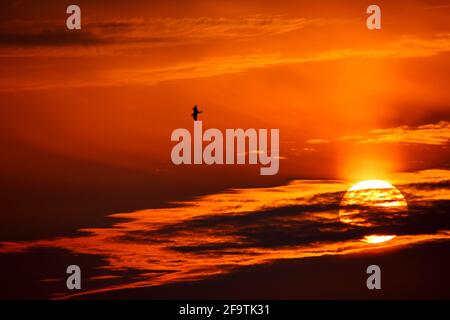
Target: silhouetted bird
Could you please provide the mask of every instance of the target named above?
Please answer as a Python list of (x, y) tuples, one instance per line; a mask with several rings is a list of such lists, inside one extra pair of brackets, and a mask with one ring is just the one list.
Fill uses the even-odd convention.
[(193, 116), (194, 121), (197, 121), (197, 118), (198, 114), (203, 112), (204, 111), (199, 111), (197, 105), (195, 105), (193, 109), (192, 118)]

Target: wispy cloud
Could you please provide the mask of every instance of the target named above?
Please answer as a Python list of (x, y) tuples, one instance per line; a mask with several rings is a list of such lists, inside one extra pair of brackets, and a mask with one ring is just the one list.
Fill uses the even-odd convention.
[(404, 125), (391, 128), (384, 128), (371, 130), (366, 134), (344, 136), (334, 139), (310, 139), (305, 142), (309, 144), (322, 144), (340, 142), (350, 142), (358, 144), (374, 144), (393, 143), (416, 144), (420, 144), (440, 146), (444, 146), (448, 144), (450, 140), (450, 122), (446, 121), (438, 121), (440, 122), (416, 126), (410, 126)]
[[(168, 61), (165, 65), (151, 66), (145, 65), (129, 67), (113, 66), (103, 70), (98, 70), (90, 77), (62, 82), (58, 79), (16, 79), (12, 81), (6, 77), (0, 79), (0, 91), (36, 90), (66, 87), (70, 88), (99, 86), (154, 85), (162, 82), (209, 77), (246, 72), (252, 70), (287, 65), (343, 60), (353, 58), (371, 58), (375, 59), (394, 58), (427, 57), (450, 51), (450, 34), (439, 34), (426, 38), (402, 37), (382, 47), (376, 47), (371, 49), (349, 48), (310, 51), (297, 54), (269, 51), (262, 53), (230, 53), (226, 55), (205, 57), (183, 61)], [(127, 37), (123, 43), (115, 43), (114, 36), (103, 35), (101, 30), (90, 34), (74, 36), (73, 40), (66, 40), (67, 34), (63, 35), (59, 42), (57, 33), (42, 31), (48, 36), (46, 41), (67, 44), (74, 40), (75, 47), (68, 50), (55, 46), (51, 48), (55, 55), (63, 55), (65, 50), (71, 55), (82, 55), (111, 54), (115, 51), (126, 55), (142, 45), (152, 45), (162, 42), (166, 44), (181, 41), (209, 41), (221, 38), (235, 39), (287, 32), (301, 28), (307, 23), (303, 19), (295, 20), (272, 18), (254, 18), (247, 20), (226, 19), (217, 21), (208, 19), (188, 19), (183, 22), (169, 20), (167, 29), (148, 31), (143, 36), (141, 28), (134, 27), (140, 23), (116, 23), (117, 33)], [(0, 48), (0, 56), (27, 54), (27, 49), (19, 46), (19, 52), (10, 51), (7, 47)], [(111, 43), (112, 52), (103, 46), (81, 46), (84, 38), (89, 43)], [(34, 36), (22, 35), (16, 39), (33, 44), (40, 42)], [(45, 55), (45, 48), (39, 46), (30, 51)], [(14, 41), (15, 37), (3, 35), (4, 43)], [(107, 27), (102, 24), (92, 29), (102, 30)], [(125, 32), (129, 27), (134, 31)], [(135, 54), (142, 55), (138, 49)], [(121, 38), (117, 34), (115, 39)], [(125, 48), (127, 53), (122, 52)]]
[(299, 56), (293, 56), (276, 53), (272, 54), (261, 54), (218, 57), (202, 60), (204, 61), (193, 62), (167, 68), (157, 68), (126, 70), (115, 70), (115, 75), (121, 78), (125, 82), (147, 84), (152, 84), (156, 82), (171, 80), (208, 77), (220, 75), (244, 72), (253, 69), (282, 65), (297, 64), (338, 60), (356, 57), (371, 57), (376, 58), (397, 57), (427, 56), (450, 50), (450, 33), (442, 38), (423, 40), (417, 39), (401, 40), (392, 44), (385, 49), (364, 50), (352, 49), (337, 49), (322, 51), (316, 53)]
[(280, 16), (266, 15), (254, 15), (234, 18), (212, 18), (208, 17), (192, 18), (165, 18), (143, 19), (113, 20), (107, 21), (86, 23), (80, 31), (68, 31), (62, 21), (42, 21), (38, 23), (31, 21), (10, 21), (6, 24), (0, 25), (0, 46), (15, 47), (50, 47), (104, 45), (120, 44), (124, 45), (139, 44), (152, 47), (195, 43), (223, 39), (231, 39), (235, 40), (252, 38), (261, 36), (278, 35), (298, 30), (317, 21), (300, 18), (288, 18)]
[(441, 121), (434, 124), (428, 124), (415, 127), (401, 126), (393, 128), (377, 129), (370, 131), (368, 135), (360, 136), (352, 136), (342, 137), (341, 140), (349, 140), (361, 144), (397, 143), (417, 144), (440, 145), (445, 145), (449, 143), (450, 139), (450, 122), (446, 121)]
[(311, 139), (307, 140), (307, 143), (310, 144), (326, 144), (330, 142), (329, 140), (323, 139)]

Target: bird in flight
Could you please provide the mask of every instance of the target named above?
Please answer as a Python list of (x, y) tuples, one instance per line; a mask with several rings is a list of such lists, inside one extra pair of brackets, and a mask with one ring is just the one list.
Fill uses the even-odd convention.
[(204, 111), (199, 111), (197, 106), (196, 104), (193, 108), (193, 111), (192, 116), (195, 122), (196, 120), (197, 122), (197, 118), (198, 114), (203, 112)]

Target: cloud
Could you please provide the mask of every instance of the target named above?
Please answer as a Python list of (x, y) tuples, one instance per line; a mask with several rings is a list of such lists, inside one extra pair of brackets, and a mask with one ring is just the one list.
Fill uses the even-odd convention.
[(37, 23), (30, 21), (10, 21), (5, 25), (0, 25), (0, 46), (28, 47), (33, 46), (73, 46), (77, 45), (86, 46), (92, 45), (131, 44), (138, 44), (152, 46), (164, 46), (177, 44), (198, 43), (222, 39), (231, 39), (236, 40), (264, 36), (283, 34), (301, 29), (315, 21), (302, 18), (285, 18), (280, 16), (264, 15), (249, 16), (234, 18), (211, 18), (207, 17), (193, 18), (164, 18), (142, 19), (114, 20), (88, 23), (84, 24), (81, 30), (71, 31), (67, 30), (63, 21), (46, 21)]
[[(16, 31), (14, 36), (9, 27), (0, 32), (0, 57), (53, 56), (57, 57), (72, 56), (89, 56), (116, 55), (120, 56), (143, 55), (143, 49), (147, 48), (188, 44), (212, 44), (214, 40), (233, 41), (281, 34), (301, 29), (314, 21), (299, 19), (286, 19), (270, 16), (256, 16), (258, 17), (228, 19), (196, 18), (175, 19), (171, 18), (149, 20), (115, 21), (92, 24), (92, 28), (82, 29), (81, 33), (65, 31), (49, 31), (45, 28), (38, 29), (28, 34)], [(168, 60), (165, 65), (144, 65), (123, 67), (112, 65), (100, 70), (85, 78), (69, 79), (63, 82), (58, 79), (48, 78), (18, 79), (15, 71), (12, 80), (4, 76), (0, 81), (0, 91), (44, 90), (48, 89), (135, 85), (151, 86), (162, 82), (212, 77), (246, 72), (251, 70), (269, 68), (279, 66), (342, 60), (353, 58), (371, 58), (375, 59), (394, 58), (427, 57), (450, 51), (450, 33), (433, 35), (427, 38), (411, 37), (402, 37), (383, 46), (370, 49), (350, 48), (337, 48), (326, 50), (311, 50), (303, 53), (295, 54), (270, 50), (262, 53), (247, 52), (243, 53), (230, 52), (222, 55), (187, 59), (181, 62)]]
[(415, 144), (444, 145), (448, 144), (450, 140), (450, 122), (446, 121), (441, 121), (434, 124), (428, 124), (415, 127), (403, 126), (392, 128), (371, 130), (368, 135), (364, 136), (348, 137), (344, 137), (344, 139), (349, 139), (361, 144), (397, 143)]
[[(450, 220), (447, 213), (449, 208), (448, 185), (450, 171), (441, 170), (430, 172), (415, 172), (415, 185), (410, 184), (411, 174), (397, 174), (396, 180), (404, 179), (406, 183), (397, 185), (405, 194), (417, 193), (416, 197), (408, 197), (410, 210), (407, 217), (402, 217), (395, 223), (389, 219), (381, 226), (355, 226), (342, 223), (338, 217), (340, 201), (350, 184), (338, 181), (298, 180), (286, 185), (268, 188), (240, 189), (200, 197), (194, 200), (178, 203), (176, 207), (151, 209), (111, 215), (120, 220), (109, 227), (83, 230), (84, 234), (78, 237), (24, 242), (8, 242), (0, 244), (0, 253), (14, 253), (43, 248), (53, 248), (64, 249), (77, 254), (99, 256), (103, 261), (97, 277), (107, 276), (125, 270), (132, 270), (139, 278), (124, 277), (122, 283), (115, 285), (105, 285), (93, 291), (86, 290), (82, 294), (147, 286), (155, 286), (170, 283), (203, 279), (214, 275), (228, 273), (242, 267), (271, 263), (281, 259), (298, 259), (328, 255), (338, 255), (375, 250), (381, 247), (396, 247), (429, 241), (450, 239)], [(367, 234), (397, 234), (391, 241), (373, 246), (363, 241)], [(441, 190), (442, 198), (429, 200), (428, 193)], [(431, 183), (431, 176), (436, 186), (423, 188), (421, 183)], [(416, 192), (417, 188), (421, 188), (420, 194)]]
[(321, 139), (311, 139), (307, 140), (307, 143), (310, 144), (326, 144), (330, 142), (329, 140)]
[[(444, 146), (448, 144), (450, 140), (450, 122), (446, 121), (438, 121), (440, 122), (416, 126), (410, 126), (404, 125), (391, 128), (375, 129), (368, 132), (368, 134), (364, 135), (343, 136), (333, 140), (311, 139), (306, 142), (310, 144), (316, 144), (336, 142), (351, 142), (359, 144), (374, 144), (393, 143), (416, 144), (421, 144), (439, 146)], [(305, 148), (305, 151), (313, 151), (308, 148)]]
[(298, 64), (339, 60), (356, 57), (367, 57), (374, 58), (427, 56), (450, 50), (450, 34), (446, 34), (443, 38), (401, 40), (392, 44), (385, 49), (364, 50), (354, 49), (337, 49), (327, 50), (299, 56), (284, 55), (279, 53), (267, 54), (254, 54), (209, 58), (199, 61), (169, 67), (159, 68), (143, 68), (131, 70), (118, 70), (114, 71), (116, 76), (120, 77), (125, 82), (147, 84), (152, 84), (161, 81), (209, 77), (220, 75), (244, 72), (253, 69), (264, 68), (281, 65)]
[(75, 45), (84, 46), (105, 44), (106, 42), (91, 32), (83, 31), (72, 32), (62, 28), (58, 28), (60, 29), (45, 30), (30, 33), (4, 32), (0, 32), (0, 46), (19, 46), (23, 47), (46, 46), (62, 46)]

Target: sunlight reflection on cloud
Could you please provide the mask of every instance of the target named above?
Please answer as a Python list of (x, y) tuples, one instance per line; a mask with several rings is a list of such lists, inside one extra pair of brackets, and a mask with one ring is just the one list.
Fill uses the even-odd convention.
[[(287, 185), (270, 188), (236, 189), (221, 193), (200, 197), (190, 201), (176, 203), (177, 207), (145, 210), (110, 215), (121, 220), (108, 228), (83, 229), (88, 235), (27, 242), (13, 242), (1, 243), (0, 253), (22, 252), (40, 247), (65, 249), (75, 253), (101, 256), (107, 262), (102, 268), (107, 276), (113, 271), (131, 269), (139, 271), (140, 277), (118, 285), (108, 285), (82, 294), (203, 279), (210, 276), (227, 273), (241, 267), (263, 264), (282, 259), (295, 259), (328, 255), (340, 255), (396, 246), (409, 245), (426, 241), (450, 239), (448, 218), (442, 226), (442, 211), (437, 205), (440, 224), (425, 223), (428, 228), (425, 233), (419, 228), (423, 224), (423, 216), (433, 217), (433, 211), (423, 212), (424, 208), (433, 208), (434, 202), (448, 208), (450, 170), (430, 170), (411, 174), (395, 174), (392, 179), (405, 195), (415, 194), (409, 203), (413, 208), (410, 222), (406, 221), (406, 229), (396, 228), (396, 237), (385, 243), (367, 241), (367, 234), (385, 234), (385, 228), (347, 225), (339, 221), (339, 203), (351, 183), (338, 181), (300, 180), (294, 181)], [(415, 221), (422, 221), (415, 226)]]

